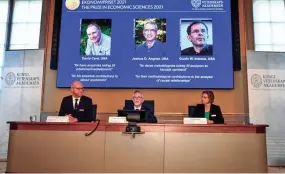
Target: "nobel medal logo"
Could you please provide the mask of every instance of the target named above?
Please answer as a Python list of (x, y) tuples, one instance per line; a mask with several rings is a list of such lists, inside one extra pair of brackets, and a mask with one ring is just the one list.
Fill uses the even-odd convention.
[(252, 87), (259, 88), (262, 84), (262, 77), (260, 75), (256, 74), (255, 74), (253, 76), (252, 74), (251, 80), (251, 84), (254, 86)]
[(6, 74), (5, 81), (6, 85), (10, 86), (14, 84), (16, 81), (16, 77), (14, 73), (12, 72), (10, 72)]
[(194, 8), (197, 8), (201, 6), (201, 0), (191, 0), (191, 3)]
[(80, 0), (66, 0), (65, 4), (67, 9), (72, 10), (76, 10), (80, 5)]

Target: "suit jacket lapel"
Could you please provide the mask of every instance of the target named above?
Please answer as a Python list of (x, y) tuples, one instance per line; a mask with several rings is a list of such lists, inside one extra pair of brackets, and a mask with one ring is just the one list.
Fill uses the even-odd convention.
[(213, 105), (211, 103), (210, 109), (209, 118), (212, 119), (213, 107)]
[(68, 104), (71, 109), (74, 110), (73, 103), (73, 98), (71, 94), (69, 101), (68, 99), (69, 103)]
[(84, 98), (85, 97), (81, 96), (80, 101), (78, 105), (79, 108), (84, 108), (82, 106), (84, 102)]

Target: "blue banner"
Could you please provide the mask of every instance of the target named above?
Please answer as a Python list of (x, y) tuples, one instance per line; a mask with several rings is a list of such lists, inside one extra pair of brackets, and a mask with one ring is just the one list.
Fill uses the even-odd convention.
[(233, 88), (233, 67), (230, 0), (138, 0), (63, 0), (62, 13), (57, 81), (57, 87), (70, 87), (71, 82), (79, 79), (86, 87), (103, 88)]

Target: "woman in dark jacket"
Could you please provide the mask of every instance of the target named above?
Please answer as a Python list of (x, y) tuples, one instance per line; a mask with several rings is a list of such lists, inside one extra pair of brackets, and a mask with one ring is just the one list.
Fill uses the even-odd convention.
[(215, 105), (213, 104), (214, 100), (214, 93), (211, 91), (203, 91), (201, 100), (202, 104), (199, 104), (197, 105), (193, 114), (193, 117), (204, 118), (206, 118), (208, 123), (209, 124), (213, 123), (218, 124), (222, 124), (224, 123), (224, 119), (220, 108), (218, 105)]

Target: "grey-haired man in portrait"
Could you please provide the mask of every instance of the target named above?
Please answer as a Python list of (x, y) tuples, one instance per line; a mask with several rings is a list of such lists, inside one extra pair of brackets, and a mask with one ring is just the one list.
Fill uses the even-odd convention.
[(106, 56), (110, 55), (111, 49), (111, 37), (106, 35), (105, 34), (101, 32), (101, 28), (96, 24), (89, 24), (86, 31), (88, 36), (88, 39), (85, 52), (86, 55), (108, 55)]
[(161, 57), (165, 56), (165, 47), (164, 43), (163, 43), (157, 39), (158, 33), (158, 27), (156, 23), (150, 21), (144, 24), (143, 35), (145, 39), (145, 42), (137, 47), (135, 51), (135, 55), (139, 57), (149, 56), (150, 57)]

